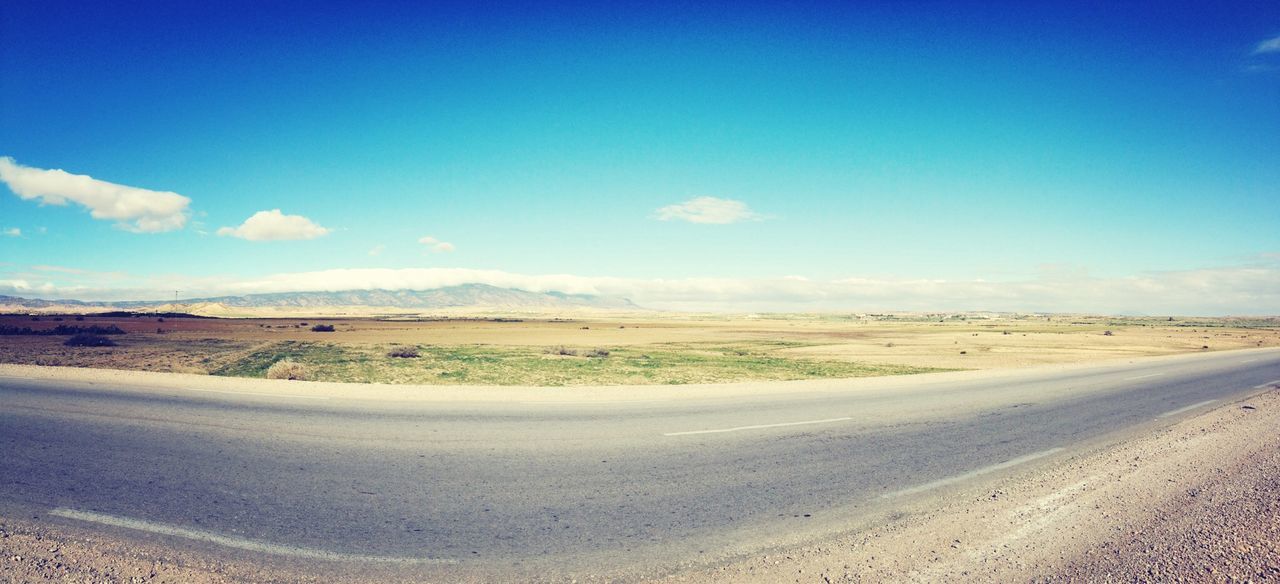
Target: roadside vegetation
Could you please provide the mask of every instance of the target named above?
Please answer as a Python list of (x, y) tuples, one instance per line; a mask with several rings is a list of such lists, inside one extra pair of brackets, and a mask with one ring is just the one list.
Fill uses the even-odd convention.
[(306, 365), (289, 360), (283, 360), (273, 363), (266, 371), (265, 377), (269, 379), (302, 380), (308, 380), (310, 377), (310, 370)]
[(482, 345), (462, 346), (358, 347), (324, 343), (285, 341), (251, 352), (241, 360), (213, 371), (214, 376), (275, 377), (271, 370), (281, 362), (305, 366), (310, 380), (344, 382), (377, 382), (403, 384), (543, 385), (548, 386), (583, 385), (714, 383), (753, 380), (786, 380), (911, 374), (946, 370), (938, 368), (795, 358), (775, 354), (779, 349), (793, 348), (800, 343), (754, 342), (724, 344), (714, 343), (671, 343), (613, 348), (556, 346), (549, 348)]

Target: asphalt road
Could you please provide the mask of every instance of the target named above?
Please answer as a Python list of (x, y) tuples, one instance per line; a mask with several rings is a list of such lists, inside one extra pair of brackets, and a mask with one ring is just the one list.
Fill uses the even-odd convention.
[(1280, 350), (1254, 350), (1143, 360), (1109, 366), (1033, 369), (995, 374), (972, 372), (838, 382), (777, 384), (768, 391), (690, 391), (685, 399), (647, 399), (642, 391), (574, 402), (572, 392), (528, 390), (529, 400), (415, 399), (408, 393), (365, 397), (358, 387), (318, 393), (301, 383), (277, 383), (264, 390), (243, 380), (218, 379), (205, 386), (38, 380), (0, 376), (0, 512), (80, 525), (244, 559), (439, 576), (477, 573), (499, 578), (648, 575), (846, 530), (964, 483), (1054, 460), (1258, 391), (1257, 386), (1280, 381)]

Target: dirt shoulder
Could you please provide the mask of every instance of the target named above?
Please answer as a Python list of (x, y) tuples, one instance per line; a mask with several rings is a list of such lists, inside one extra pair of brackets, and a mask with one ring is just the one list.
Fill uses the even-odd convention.
[[(902, 504), (901, 510), (879, 526), (798, 548), (742, 559), (726, 566), (688, 571), (664, 578), (662, 582), (873, 582), (1212, 581), (1265, 581), (1280, 578), (1277, 532), (1280, 520), (1280, 388), (1228, 405), (1116, 445), (1099, 445), (1071, 457)], [(91, 530), (46, 524), (35, 518), (0, 517), (0, 581), (187, 582), (287, 582), (324, 580), (323, 576), (213, 560), (187, 549), (166, 547), (164, 540), (125, 540)]]
[(726, 583), (759, 582), (1001, 582), (1266, 581), (1280, 578), (1280, 552), (1277, 548), (1280, 511), (1280, 392), (1280, 388), (1181, 422), (1144, 437), (1072, 457), (1066, 463), (981, 485), (949, 496), (926, 511), (903, 510), (909, 515), (897, 521), (819, 544), (746, 559), (728, 566), (669, 577), (668, 582)]

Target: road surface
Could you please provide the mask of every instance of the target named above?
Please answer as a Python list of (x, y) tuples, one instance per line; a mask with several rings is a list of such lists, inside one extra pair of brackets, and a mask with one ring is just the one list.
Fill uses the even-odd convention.
[(0, 514), (81, 525), (249, 561), (430, 576), (482, 574), (487, 578), (649, 576), (845, 531), (966, 482), (1057, 460), (1085, 447), (1130, 436), (1280, 382), (1280, 350), (1252, 350), (1149, 359), (1098, 366), (933, 374), (903, 378), (746, 385), (744, 389), (504, 390), (501, 401), (479, 389), (455, 390), (449, 399), (435, 399), (430, 388), (369, 391), (301, 383), (153, 376), (147, 382), (34, 379), (0, 371)]

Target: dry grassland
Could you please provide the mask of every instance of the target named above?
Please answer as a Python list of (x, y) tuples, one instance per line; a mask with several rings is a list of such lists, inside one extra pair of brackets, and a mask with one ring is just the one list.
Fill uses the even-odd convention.
[[(956, 369), (993, 369), (1055, 363), (1071, 363), (1198, 351), (1280, 346), (1280, 319), (1195, 319), (1028, 316), (1021, 317), (784, 315), (760, 317), (649, 315), (565, 319), (561, 318), (400, 320), (368, 318), (331, 319), (218, 319), (87, 316), (82, 322), (69, 317), (0, 316), (0, 326), (46, 328), (62, 325), (117, 325), (128, 332), (114, 337), (117, 347), (65, 347), (63, 336), (0, 336), (0, 362), (261, 377), (276, 362), (287, 360), (303, 364), (310, 380), (433, 384), (541, 385), (674, 384), (903, 374)], [(418, 357), (391, 357), (389, 351), (410, 348)], [(312, 332), (316, 324), (333, 325), (335, 332)]]

